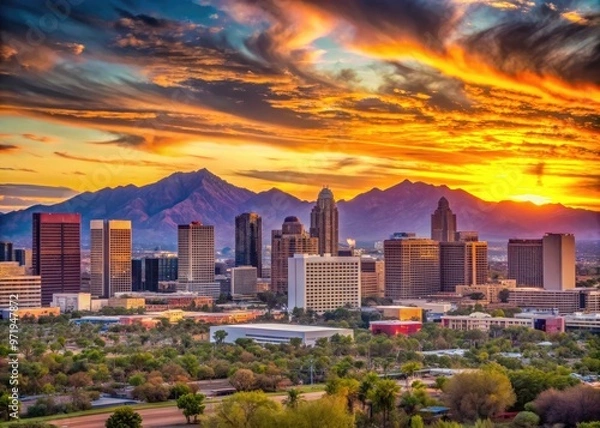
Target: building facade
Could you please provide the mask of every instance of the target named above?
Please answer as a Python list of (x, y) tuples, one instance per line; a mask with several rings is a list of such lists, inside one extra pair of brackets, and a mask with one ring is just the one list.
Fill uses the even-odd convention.
[(285, 219), (281, 230), (272, 230), (271, 258), (271, 290), (274, 292), (284, 294), (288, 292), (288, 259), (294, 256), (294, 254), (318, 254), (318, 238), (312, 237), (305, 231), (303, 226), (297, 217), (291, 216)]
[(543, 250), (543, 285), (544, 289), (553, 291), (566, 290), (575, 288), (576, 279), (575, 266), (575, 239), (573, 234), (568, 234), (546, 233), (542, 240)]
[(370, 330), (372, 334), (384, 334), (391, 336), (403, 335), (405, 336), (419, 332), (422, 327), (422, 323), (418, 321), (385, 320), (381, 321), (370, 321)]
[(288, 267), (289, 286), (288, 291), (288, 307), (291, 311), (295, 308), (310, 309), (318, 313), (335, 310), (341, 307), (360, 308), (361, 300), (360, 267), (360, 257), (337, 257), (328, 255), (322, 256), (299, 254), (295, 254), (293, 258), (289, 258)]
[(455, 292), (457, 285), (471, 285), (484, 284), (487, 282), (488, 272), (487, 242), (479, 241), (456, 241), (454, 242), (440, 242), (440, 273), (441, 291), (446, 292)]
[(251, 295), (257, 293), (257, 268), (252, 266), (239, 266), (231, 269), (231, 294), (236, 295)]
[(127, 220), (91, 220), (90, 225), (91, 230), (90, 235), (90, 293), (95, 297), (109, 298), (120, 292), (132, 292), (132, 235), (131, 222)]
[(178, 257), (160, 257), (158, 258), (144, 258), (144, 271), (145, 275), (144, 288), (145, 291), (155, 292), (159, 292), (159, 282), (176, 281), (178, 278)]
[(143, 261), (140, 259), (131, 259), (132, 279), (132, 291), (143, 291), (144, 289)]
[(60, 308), (60, 313), (66, 313), (76, 311), (91, 311), (91, 293), (57, 293), (53, 295), (51, 306)]
[(196, 221), (189, 224), (178, 226), (178, 285), (179, 291), (188, 291), (197, 293), (208, 296), (217, 297), (220, 295), (220, 285), (215, 282), (215, 248), (214, 227), (211, 225), (204, 225), (200, 222)]
[(426, 296), (440, 291), (440, 274), (439, 243), (430, 239), (408, 238), (392, 239), (384, 241), (385, 277), (385, 297), (393, 299), (402, 299)]
[(383, 297), (385, 290), (385, 265), (383, 260), (378, 260), (371, 258), (363, 257), (361, 260), (361, 298), (370, 297)]
[(235, 266), (252, 266), (256, 268), (258, 277), (262, 277), (262, 219), (257, 213), (252, 212), (241, 214), (235, 218)]
[(289, 343), (292, 338), (298, 338), (305, 346), (314, 346), (319, 339), (329, 339), (335, 335), (338, 335), (353, 338), (353, 331), (350, 329), (345, 329), (302, 325), (282, 324), (239, 324), (237, 325), (223, 325), (210, 327), (210, 343), (216, 342), (215, 333), (220, 330), (227, 333), (224, 339), (224, 343), (233, 343), (240, 338), (244, 338), (251, 339), (260, 344), (274, 344)]
[(318, 239), (318, 254), (322, 255), (327, 254), (334, 256), (338, 256), (339, 230), (339, 215), (335, 199), (332, 192), (329, 188), (325, 187), (319, 193), (316, 203), (311, 212), (310, 236)]
[(508, 279), (515, 279), (518, 287), (543, 287), (543, 244), (541, 239), (509, 239), (507, 250), (508, 260)]
[(455, 316), (445, 315), (441, 317), (441, 325), (446, 328), (463, 331), (477, 330), (488, 331), (493, 325), (500, 328), (519, 327), (524, 327), (533, 328), (534, 326), (533, 319), (526, 319), (499, 317), (493, 317), (488, 314), (479, 312), (475, 312), (465, 316)]
[(13, 251), (13, 246), (12, 242), (6, 242), (2, 241), (1, 243), (0, 241), (0, 262), (6, 262), (13, 261), (14, 254)]
[[(0, 263), (0, 308), (8, 308), (11, 303), (18, 303), (18, 307), (41, 307), (41, 276), (32, 276), (27, 274), (24, 266), (20, 266), (18, 262), (12, 262), (6, 261)], [(11, 299), (11, 295), (18, 295), (18, 300)]]
[(32, 249), (14, 249), (14, 261), (18, 261), (20, 265), (25, 267), (26, 273), (30, 273), (32, 268)]
[(457, 229), (456, 216), (450, 209), (448, 200), (444, 197), (441, 197), (438, 202), (438, 207), (431, 216), (431, 239), (440, 242), (453, 242), (455, 239)]
[(73, 213), (33, 213), (32, 260), (32, 274), (41, 277), (41, 305), (46, 306), (50, 304), (54, 293), (76, 293), (80, 291), (81, 285), (81, 219), (79, 214)]

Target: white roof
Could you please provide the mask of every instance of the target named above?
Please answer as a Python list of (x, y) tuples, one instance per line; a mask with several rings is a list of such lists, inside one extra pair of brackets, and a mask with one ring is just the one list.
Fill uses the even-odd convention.
[(267, 330), (278, 331), (285, 330), (283, 331), (304, 332), (315, 332), (334, 331), (345, 332), (350, 329), (345, 329), (328, 327), (324, 327), (304, 325), (287, 324), (265, 323), (258, 323), (256, 324), (246, 324), (224, 325), (211, 327), (211, 328), (220, 329), (226, 328), (231, 329), (245, 329), (249, 328)]

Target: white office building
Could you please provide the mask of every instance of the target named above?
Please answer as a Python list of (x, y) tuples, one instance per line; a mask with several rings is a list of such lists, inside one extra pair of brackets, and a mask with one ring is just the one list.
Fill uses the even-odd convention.
[[(0, 308), (7, 308), (13, 303), (17, 302), (19, 307), (23, 308), (32, 307), (41, 307), (41, 276), (36, 276), (26, 275), (26, 270), (25, 266), (20, 266), (18, 262), (9, 262), (0, 262)], [(18, 299), (11, 298), (11, 295), (18, 295)]]
[(59, 307), (62, 314), (63, 313), (77, 311), (91, 311), (91, 293), (54, 293), (51, 305), (53, 307)]
[(220, 330), (227, 333), (224, 340), (225, 343), (234, 343), (237, 339), (242, 338), (251, 339), (260, 344), (274, 344), (289, 343), (291, 338), (298, 338), (302, 340), (302, 344), (309, 346), (314, 346), (317, 341), (322, 338), (329, 339), (336, 334), (353, 338), (353, 331), (350, 329), (345, 329), (302, 325), (280, 324), (268, 324), (250, 324), (222, 325), (210, 327), (210, 339), (211, 343), (215, 342), (215, 333)]
[(312, 309), (318, 313), (334, 310), (341, 307), (359, 308), (361, 300), (360, 257), (334, 257), (327, 254), (323, 256), (300, 254), (295, 254), (288, 262), (288, 307), (290, 311), (294, 308)]

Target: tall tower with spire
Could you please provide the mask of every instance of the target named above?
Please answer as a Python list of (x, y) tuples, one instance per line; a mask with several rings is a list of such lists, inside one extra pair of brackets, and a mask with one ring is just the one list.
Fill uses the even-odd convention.
[(330, 254), (336, 257), (338, 253), (339, 231), (339, 219), (337, 206), (332, 192), (328, 187), (324, 187), (320, 192), (316, 203), (311, 212), (311, 221), (310, 236), (318, 238), (319, 255)]
[(454, 242), (457, 228), (456, 225), (456, 216), (450, 209), (448, 200), (444, 197), (441, 197), (438, 202), (438, 206), (434, 213), (431, 216), (431, 239), (440, 242)]

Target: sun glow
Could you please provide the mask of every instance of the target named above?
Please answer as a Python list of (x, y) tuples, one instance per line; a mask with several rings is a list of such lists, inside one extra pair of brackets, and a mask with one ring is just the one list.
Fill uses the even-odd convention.
[(547, 204), (552, 202), (551, 198), (544, 196), (532, 194), (524, 194), (520, 195), (517, 195), (513, 197), (512, 196), (512, 200), (520, 202), (530, 202), (536, 205), (542, 205)]

